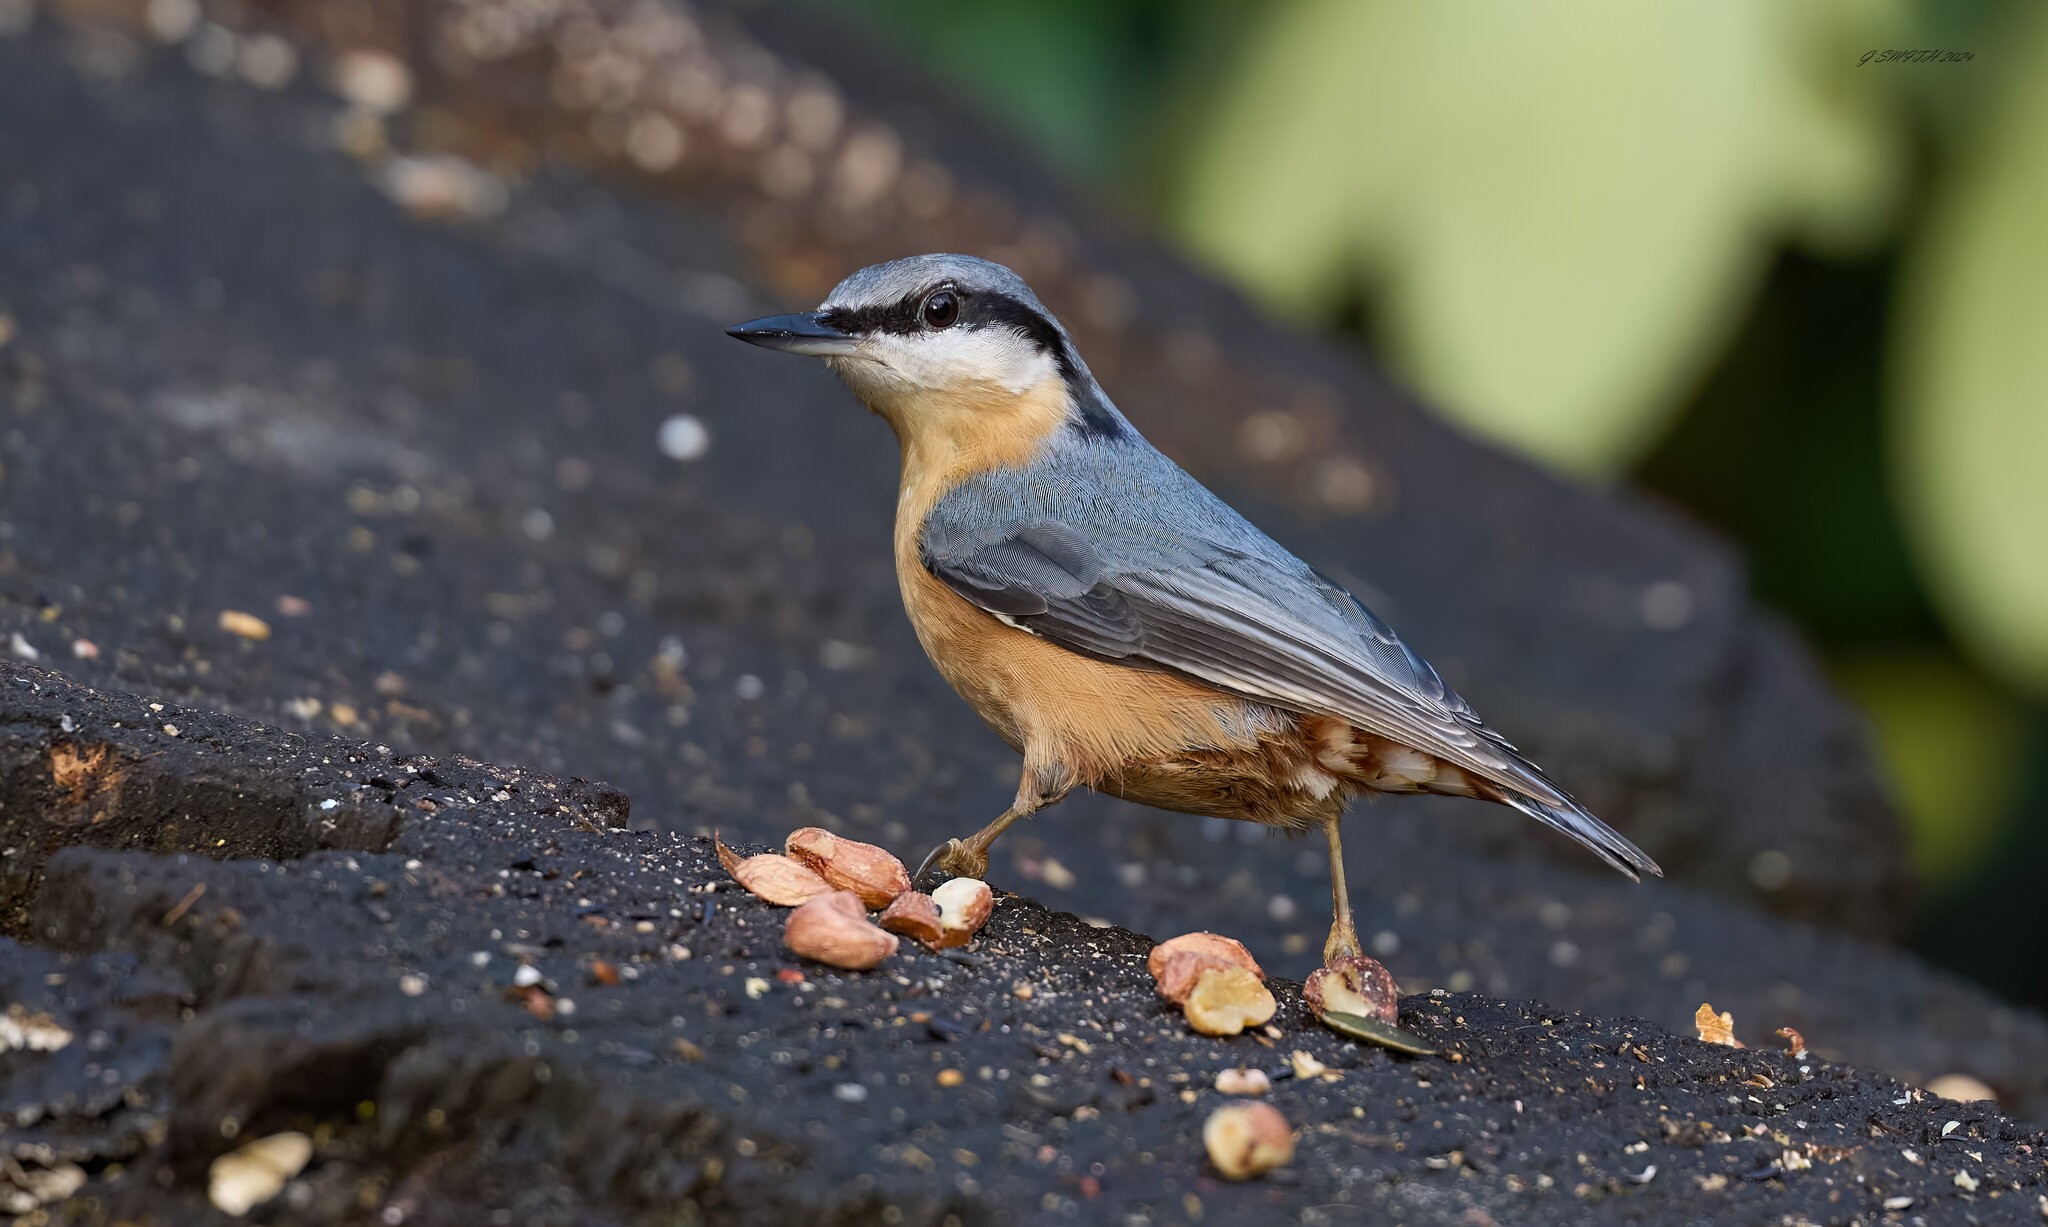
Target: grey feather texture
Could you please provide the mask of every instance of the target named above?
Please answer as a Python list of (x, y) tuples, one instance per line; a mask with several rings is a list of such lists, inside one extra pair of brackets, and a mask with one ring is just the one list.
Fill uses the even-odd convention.
[(1282, 710), (1337, 716), (1362, 729), (1432, 754), (1500, 787), (1516, 807), (1576, 838), (1624, 873), (1660, 872), (1648, 856), (1593, 816), (1482, 722), (1464, 700), (1379, 617), (1260, 531), (1132, 431), (1110, 441), (1059, 431), (1027, 465), (973, 475), (940, 499), (921, 528), (920, 554), (927, 569), (965, 598), (1004, 621), (1088, 656), (1175, 673)]

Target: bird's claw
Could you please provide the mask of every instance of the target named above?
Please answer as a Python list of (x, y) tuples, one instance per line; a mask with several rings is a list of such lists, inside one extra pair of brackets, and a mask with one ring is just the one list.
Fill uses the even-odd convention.
[(924, 881), (935, 868), (953, 877), (983, 878), (987, 871), (989, 862), (986, 853), (978, 851), (965, 841), (955, 838), (935, 847), (925, 858), (912, 878), (913, 887)]

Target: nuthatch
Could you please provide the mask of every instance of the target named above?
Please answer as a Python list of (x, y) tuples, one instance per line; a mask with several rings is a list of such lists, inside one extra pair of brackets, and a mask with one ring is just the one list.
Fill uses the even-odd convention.
[(1335, 916), (1324, 957), (1360, 954), (1345, 887), (1338, 825), (1348, 798), (1363, 792), (1434, 793), (1499, 801), (1570, 835), (1628, 876), (1662, 873), (1649, 857), (1586, 810), (1484, 723), (1435, 670), (1360, 602), (1258, 530), (1148, 443), (1110, 402), (1059, 323), (1012, 270), (963, 255), (924, 255), (862, 269), (836, 287), (819, 310), (737, 324), (729, 334), (762, 347), (820, 357), (895, 432), (903, 458), (893, 551), (903, 600), (921, 643), (943, 676), (1023, 758), (1022, 782), (1010, 808), (978, 833), (933, 851), (938, 865), (954, 875), (983, 876), (989, 847), (1006, 828), (1084, 786), (1163, 809), (1239, 819), (1295, 830), (1320, 825), (1329, 840)]

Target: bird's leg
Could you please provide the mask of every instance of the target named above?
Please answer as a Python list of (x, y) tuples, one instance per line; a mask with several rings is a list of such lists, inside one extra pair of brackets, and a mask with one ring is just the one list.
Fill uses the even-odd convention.
[(1003, 814), (966, 840), (952, 838), (929, 853), (913, 878), (913, 883), (920, 881), (935, 866), (956, 877), (983, 878), (989, 866), (988, 848), (1011, 825), (1061, 800), (1077, 783), (1072, 771), (1059, 764), (1033, 763), (1028, 757), (1016, 799)]
[(1329, 813), (1323, 822), (1328, 842), (1333, 894), (1333, 923), (1324, 948), (1324, 964), (1331, 967), (1342, 956), (1362, 954), (1348, 897), (1340, 837), (1341, 807)]

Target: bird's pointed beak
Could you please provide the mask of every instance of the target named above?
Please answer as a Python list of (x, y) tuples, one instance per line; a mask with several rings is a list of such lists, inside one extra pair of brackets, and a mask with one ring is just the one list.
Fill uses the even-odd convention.
[(855, 353), (859, 339), (825, 323), (818, 311), (761, 318), (732, 326), (727, 330), (729, 336), (769, 349), (810, 356), (839, 356)]

